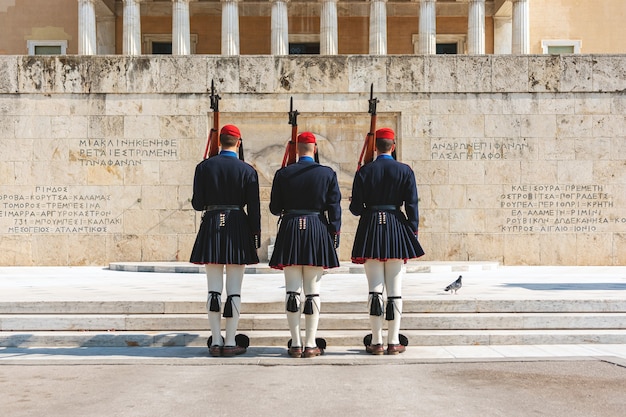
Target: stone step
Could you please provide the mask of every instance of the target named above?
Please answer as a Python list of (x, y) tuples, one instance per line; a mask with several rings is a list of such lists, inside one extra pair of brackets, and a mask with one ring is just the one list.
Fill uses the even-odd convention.
[[(413, 330), (491, 330), (502, 329), (519, 330), (542, 329), (623, 329), (626, 322), (626, 313), (404, 313), (402, 317), (402, 329)], [(47, 315), (35, 314), (0, 314), (0, 331), (186, 331), (204, 330), (209, 328), (207, 314), (51, 314)], [(359, 314), (351, 313), (322, 313), (318, 329), (323, 330), (369, 330), (369, 316), (364, 312)], [(242, 314), (238, 327), (240, 331), (283, 330), (288, 326), (285, 313), (278, 314)], [(304, 316), (302, 322), (304, 328)]]
[[(544, 330), (402, 330), (403, 334), (408, 337), (410, 346), (498, 345), (581, 344), (626, 344), (626, 330), (563, 330), (551, 329)], [(22, 348), (43, 347), (127, 347), (132, 346), (155, 347), (184, 346), (206, 346), (209, 331), (193, 332), (82, 332), (73, 332), (0, 332), (0, 347), (18, 347)], [(342, 331), (327, 330), (318, 332), (318, 336), (326, 339), (329, 346), (362, 346), (363, 337), (369, 332), (360, 330)], [(286, 346), (290, 336), (288, 331), (242, 331), (251, 339), (251, 346)]]
[[(452, 296), (439, 299), (403, 299), (403, 312), (408, 313), (561, 313), (607, 312), (622, 313), (626, 312), (626, 299), (480, 299), (473, 299)], [(0, 314), (202, 314), (206, 313), (206, 302), (200, 301), (54, 301), (40, 302), (20, 301), (18, 302), (0, 302)], [(322, 300), (322, 313), (363, 313), (367, 311), (367, 301), (353, 301), (339, 302)], [(242, 313), (253, 314), (275, 313), (284, 315), (285, 309), (284, 300), (271, 302), (244, 302), (241, 309)]]

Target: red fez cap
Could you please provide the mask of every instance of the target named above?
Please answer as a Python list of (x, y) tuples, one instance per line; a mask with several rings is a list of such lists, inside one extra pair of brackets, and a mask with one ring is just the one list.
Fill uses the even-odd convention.
[(389, 128), (381, 128), (376, 131), (376, 136), (375, 134), (376, 139), (393, 139), (395, 138), (395, 134), (393, 130)]
[(223, 134), (233, 136), (238, 138), (239, 139), (241, 138), (241, 134), (239, 129), (236, 126), (232, 125), (227, 125), (223, 126), (219, 134)]
[(316, 143), (316, 139), (313, 133), (309, 132), (304, 132), (300, 134), (299, 134), (297, 139), (298, 143)]

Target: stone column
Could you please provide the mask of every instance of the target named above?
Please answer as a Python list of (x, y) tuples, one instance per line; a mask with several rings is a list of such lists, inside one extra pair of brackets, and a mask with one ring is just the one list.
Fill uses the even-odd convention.
[(141, 55), (141, 38), (140, 5), (141, 0), (123, 0), (123, 54), (128, 55)]
[(173, 15), (172, 26), (172, 55), (188, 55), (191, 53), (190, 48), (190, 21), (189, 4), (190, 0), (172, 0), (173, 4), (172, 15)]
[(512, 0), (513, 11), (512, 12), (512, 54), (530, 54), (530, 36), (529, 7), (528, 0)]
[(468, 25), (468, 54), (474, 55), (479, 54), (485, 54), (485, 0), (469, 0)]
[(240, 51), (239, 45), (239, 27), (238, 4), (239, 0), (222, 0), (222, 25), (221, 54), (227, 56), (239, 55)]
[(116, 53), (115, 48), (116, 33), (115, 30), (115, 16), (111, 14), (112, 15), (101, 16), (97, 16), (96, 20), (97, 54), (112, 55)]
[(271, 55), (289, 55), (288, 29), (288, 19), (287, 2), (290, 0), (269, 0), (272, 4), (271, 11)]
[(320, 55), (336, 55), (338, 52), (338, 34), (337, 11), (337, 0), (319, 0), (322, 4), (320, 19)]
[(510, 16), (505, 16), (501, 17), (497, 16), (494, 16), (494, 54), (511, 54), (512, 48), (511, 49), (512, 31), (512, 21)]
[(436, 54), (436, 0), (419, 0), (420, 4), (419, 17), (419, 30), (418, 53), (421, 54)]
[(95, 55), (97, 51), (96, 21), (94, 0), (78, 0), (78, 55)]
[(387, 24), (386, 6), (387, 0), (370, 0), (370, 16), (369, 39), (369, 55), (387, 55)]

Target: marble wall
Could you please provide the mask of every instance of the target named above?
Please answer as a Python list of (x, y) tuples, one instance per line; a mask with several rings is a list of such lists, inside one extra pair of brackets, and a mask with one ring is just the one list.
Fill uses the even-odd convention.
[(267, 209), (273, 173), (279, 168), (291, 128), (288, 123), (289, 101), (293, 97), (300, 131), (311, 130), (318, 136), (321, 161), (337, 170), (342, 190), (344, 210), (340, 256), (348, 262), (357, 219), (347, 210), (352, 180), (365, 134), (369, 128), (368, 102), (371, 83), (378, 101), (378, 127), (391, 126), (398, 134), (399, 159), (415, 168), (420, 198), (420, 239), (430, 261), (498, 261), (507, 265), (626, 265), (626, 55), (508, 56), (244, 56), (191, 56), (64, 56), (58, 57), (0, 56), (0, 265), (105, 265), (113, 261), (187, 261), (201, 217), (190, 206), (194, 167), (202, 158), (212, 118), (209, 93), (212, 80), (220, 97), (220, 124), (236, 123), (242, 131), (246, 160), (260, 172), (263, 215), (263, 260), (276, 232), (276, 219)]

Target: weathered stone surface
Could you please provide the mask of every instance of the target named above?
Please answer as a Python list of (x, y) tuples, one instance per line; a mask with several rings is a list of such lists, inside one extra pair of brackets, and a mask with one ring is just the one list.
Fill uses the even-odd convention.
[(18, 68), (16, 60), (9, 56), (0, 56), (0, 94), (13, 93), (17, 92), (18, 88)]
[(626, 59), (622, 56), (347, 56), (297, 57), (247, 56), (227, 57), (198, 55), (181, 57), (67, 56), (1, 56), (0, 61), (0, 245), (2, 265), (93, 265), (119, 261), (187, 261), (201, 217), (190, 207), (194, 167), (201, 161), (214, 116), (209, 97), (211, 81), (220, 97), (220, 124), (235, 123), (242, 131), (246, 161), (258, 170), (261, 188), (263, 245), (259, 252), (262, 260), (276, 232), (276, 219), (267, 209), (271, 184), (291, 132), (288, 120), (290, 98), (299, 112), (299, 129), (315, 132), (321, 161), (336, 170), (342, 193), (343, 222), (340, 258), (348, 261), (358, 219), (348, 211), (352, 182), (362, 144), (369, 127), (368, 101), (372, 84), (377, 103), (377, 127), (392, 127), (397, 133), (397, 156), (415, 170), (420, 198), (420, 239), (430, 260), (493, 260), (508, 264), (624, 264), (626, 224), (626, 97)]

